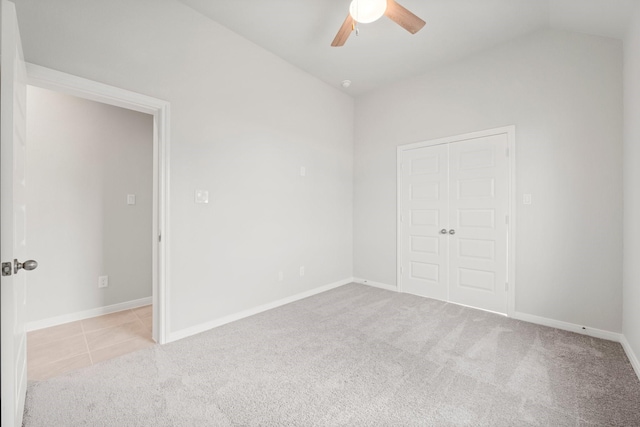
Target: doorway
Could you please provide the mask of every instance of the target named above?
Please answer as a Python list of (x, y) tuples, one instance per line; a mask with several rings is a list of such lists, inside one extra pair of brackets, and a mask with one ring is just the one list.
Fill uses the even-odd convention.
[(30, 255), (39, 261), (39, 269), (27, 279), (27, 340), (28, 380), (41, 380), (152, 345), (152, 265), (152, 184), (153, 116), (45, 89), (29, 86), (27, 90), (26, 177), (27, 234)]
[(513, 308), (513, 232), (512, 193), (515, 188), (512, 157), (515, 128), (508, 127), (402, 146), (398, 148), (398, 284), (401, 291), (503, 314), (511, 313)]
[(168, 247), (170, 239), (168, 226), (169, 222), (169, 114), (170, 106), (168, 102), (122, 89), (85, 79), (32, 64), (26, 64), (27, 84), (34, 87), (46, 89), (80, 98), (151, 115), (153, 120), (152, 181), (151, 209), (152, 213), (151, 249), (152, 313), (152, 336), (154, 341), (162, 344), (166, 343), (168, 318), (168, 302), (166, 297), (169, 285), (168, 274), (169, 254)]

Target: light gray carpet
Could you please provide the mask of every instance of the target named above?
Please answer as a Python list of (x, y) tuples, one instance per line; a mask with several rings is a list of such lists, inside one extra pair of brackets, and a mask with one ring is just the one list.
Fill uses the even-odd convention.
[(29, 384), (24, 426), (47, 426), (361, 426), (531, 426), (640, 426), (640, 383), (619, 344), (518, 321), (480, 311), (428, 299), (352, 284), (164, 346), (157, 346), (43, 382)]

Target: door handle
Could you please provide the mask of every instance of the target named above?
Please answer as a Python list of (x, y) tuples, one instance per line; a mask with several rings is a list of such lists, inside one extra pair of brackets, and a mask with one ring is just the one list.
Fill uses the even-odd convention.
[(439, 231), (441, 232), (439, 233), (443, 234), (447, 234), (447, 230), (445, 229), (443, 229)]
[(30, 271), (36, 269), (38, 265), (37, 261), (33, 260), (29, 260), (24, 262), (25, 263), (21, 263), (16, 259), (14, 259), (14, 274), (18, 274), (16, 273), (21, 269), (25, 269), (23, 270)]
[(455, 231), (456, 230), (453, 229), (449, 230), (449, 234), (452, 235), (456, 234), (455, 233)]

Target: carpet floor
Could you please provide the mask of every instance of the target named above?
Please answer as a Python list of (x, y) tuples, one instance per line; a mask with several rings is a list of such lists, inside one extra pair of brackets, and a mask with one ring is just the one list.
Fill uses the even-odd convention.
[(640, 426), (640, 384), (620, 344), (506, 318), (498, 315), (420, 297), (351, 284), (163, 346), (155, 346), (46, 381), (28, 383), (24, 427), (81, 426), (108, 427), (207, 426)]

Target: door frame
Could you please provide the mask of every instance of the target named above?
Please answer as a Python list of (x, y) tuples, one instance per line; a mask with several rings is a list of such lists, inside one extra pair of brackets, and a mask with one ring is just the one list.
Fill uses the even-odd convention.
[(170, 126), (170, 103), (162, 100), (33, 64), (26, 63), (27, 85), (39, 87), (110, 105), (148, 114), (153, 115), (153, 205), (152, 222), (154, 231), (152, 237), (152, 284), (153, 318), (153, 339), (160, 344), (166, 344), (169, 328), (170, 275), (169, 248), (170, 237), (169, 232), (169, 205), (170, 175), (169, 170)]
[(402, 278), (402, 224), (401, 220), (402, 210), (402, 161), (403, 153), (410, 150), (451, 143), (459, 141), (504, 134), (507, 135), (508, 164), (509, 176), (508, 181), (509, 189), (508, 194), (507, 255), (507, 316), (512, 317), (515, 313), (515, 305), (516, 275), (515, 268), (516, 250), (516, 166), (515, 125), (490, 129), (469, 133), (401, 145), (397, 146), (397, 168), (396, 211), (397, 234), (396, 247), (397, 256), (396, 263), (396, 278), (398, 291), (403, 293)]

